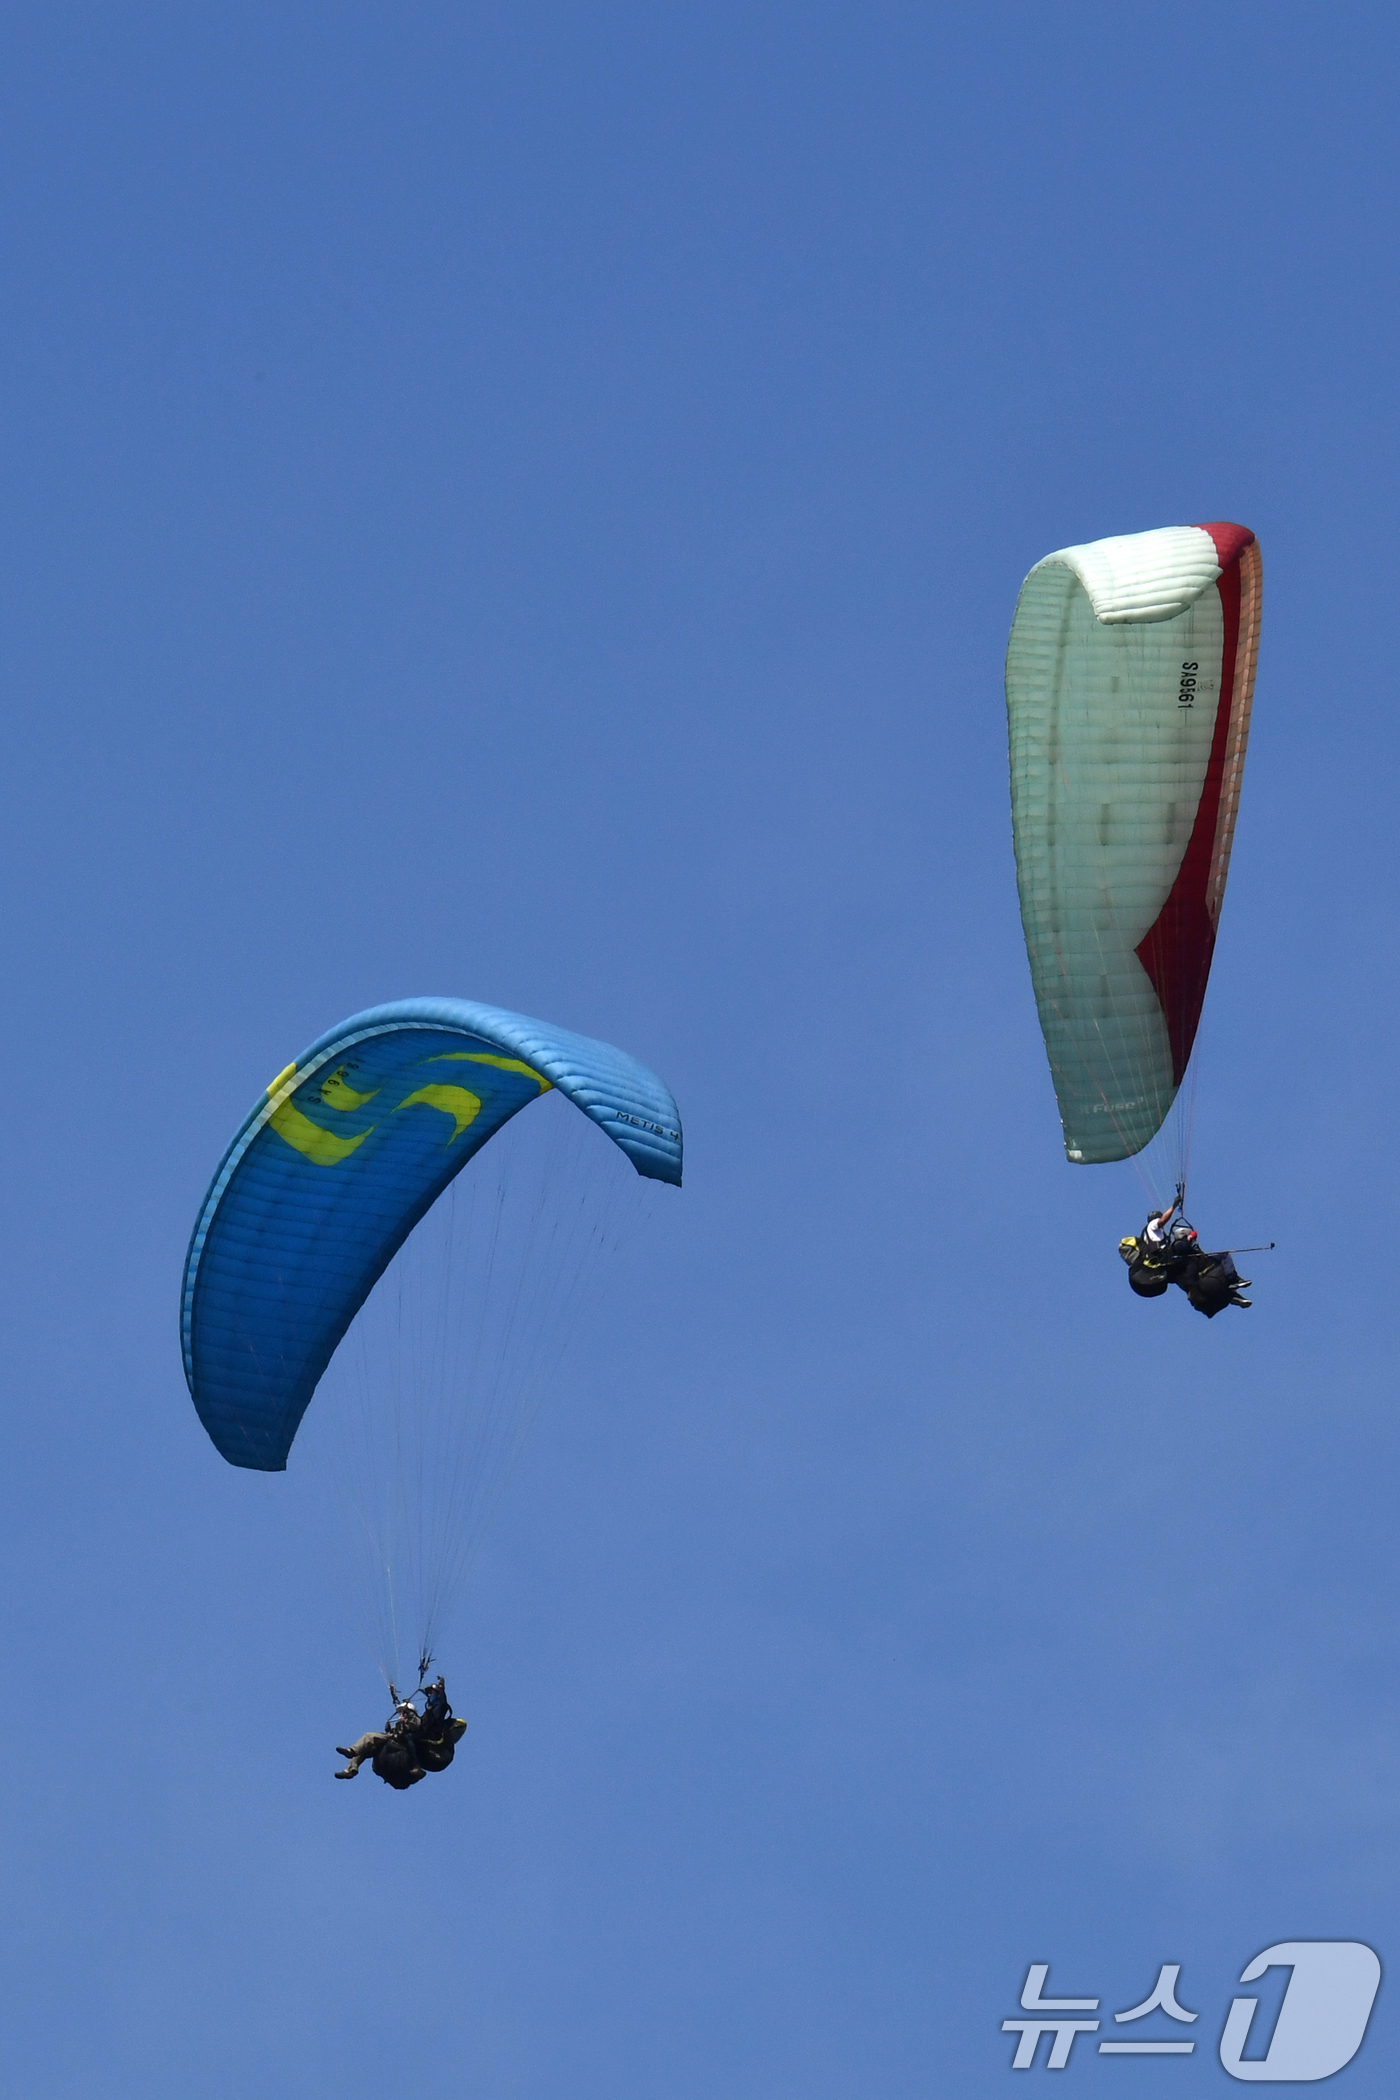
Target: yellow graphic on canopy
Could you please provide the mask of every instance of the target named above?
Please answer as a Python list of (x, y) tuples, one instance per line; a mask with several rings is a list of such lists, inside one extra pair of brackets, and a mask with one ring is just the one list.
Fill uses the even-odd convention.
[(486, 1053), (443, 1053), (424, 1062), (453, 1061), (471, 1061), (493, 1066), (505, 1071), (517, 1072), (534, 1080), (542, 1091), (551, 1090), (554, 1084), (520, 1060)]
[(411, 1094), (397, 1105), (400, 1110), (415, 1104), (424, 1104), (452, 1117), (455, 1129), (446, 1142), (449, 1147), (479, 1114), (482, 1104), (478, 1097), (464, 1088), (444, 1085), (429, 1085)]
[(269, 1126), (289, 1145), (315, 1165), (324, 1166), (339, 1164), (352, 1154), (370, 1133), (366, 1131), (352, 1138), (342, 1138), (324, 1129), (305, 1116), (287, 1100), (269, 1117)]
[(338, 1111), (349, 1112), (362, 1106), (378, 1092), (378, 1088), (362, 1093), (356, 1091), (343, 1079), (346, 1068), (342, 1063), (323, 1083), (320, 1089), (320, 1098), (328, 1106)]

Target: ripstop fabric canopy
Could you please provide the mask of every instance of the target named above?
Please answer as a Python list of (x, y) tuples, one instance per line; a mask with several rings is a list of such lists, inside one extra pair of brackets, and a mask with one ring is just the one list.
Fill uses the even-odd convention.
[(1248, 734), (1259, 633), (1263, 568), (1254, 534), (1236, 524), (1214, 523), (1111, 538), (1053, 553), (1032, 568), (1021, 589), (1006, 660), (1013, 827), (1022, 918), (1037, 1003), (1070, 1161), (1088, 1164), (1126, 1158), (1148, 1144), (1168, 1114), (1187, 1067), (1201, 1014), (1228, 870)]
[(414, 999), (367, 1010), (328, 1032), (273, 1080), (228, 1147), (201, 1209), (186, 1261), (182, 1301), (182, 1339), (187, 1380), (199, 1416), (220, 1453), (235, 1466), (281, 1471), (314, 1388), (355, 1314), (409, 1233), (461, 1169), (510, 1118), (553, 1086), (596, 1123), (648, 1178), (680, 1185), (683, 1137), (675, 1101), (654, 1073), (611, 1046), (496, 1008), (458, 1000)]

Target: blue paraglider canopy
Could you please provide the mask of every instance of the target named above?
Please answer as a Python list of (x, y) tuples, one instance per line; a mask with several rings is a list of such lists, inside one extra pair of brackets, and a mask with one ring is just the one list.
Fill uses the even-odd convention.
[(181, 1311), (185, 1371), (197, 1412), (218, 1450), (232, 1465), (280, 1472), (312, 1394), (350, 1323), (406, 1237), (471, 1158), (520, 1110), (555, 1088), (597, 1124), (647, 1178), (680, 1185), (683, 1137), (674, 1099), (656, 1075), (616, 1048), (513, 1013), (465, 1001), (417, 998), (369, 1009), (324, 1035), (273, 1080), (232, 1141), (203, 1203), (186, 1261)]

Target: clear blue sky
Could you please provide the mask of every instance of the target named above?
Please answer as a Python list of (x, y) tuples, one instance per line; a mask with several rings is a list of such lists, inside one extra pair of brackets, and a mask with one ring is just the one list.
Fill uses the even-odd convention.
[[(1396, 53), (1393, 10), (1357, 6), (274, 6), (13, 8), (0, 31), (0, 629), (3, 665), (5, 1391), (0, 1430), (0, 1579), (10, 1723), (0, 1914), (0, 2058), (25, 2100), (369, 2098), (421, 2068), (474, 2100), (893, 2100), (1004, 2092), (1026, 1964), (1112, 2012), (1177, 1960), (1201, 2044), (1189, 2062), (1074, 2059), (1066, 2076), (1106, 2094), (1233, 2092), (1214, 2050), (1240, 1967), (1274, 1940), (1346, 1937), (1400, 1955), (1394, 1219), (1395, 916)], [(382, 1703), (318, 1551), (277, 1491), (221, 1464), (188, 1405), (176, 1339), (179, 1266), (209, 1171), (257, 1090), (321, 1030), (368, 1003), (431, 992), (488, 1000), (617, 1041), (662, 1072), (683, 1106), (688, 1167), (505, 1496), (472, 1590), (453, 1683), (473, 1728), (454, 1772), (407, 1795), (332, 1784), (330, 1749)], [(1020, 577), (1051, 547), (1214, 517), (1258, 531), (1267, 581), (1254, 740), (1204, 1036), (1193, 1206), (1208, 1241), (1280, 1239), (1240, 1319), (1133, 1300), (1114, 1250), (1142, 1207), (1131, 1171), (1066, 1166), (1028, 982), (1010, 852), (1001, 661)], [(1395, 2092), (1400, 2038), (1386, 1987), (1345, 2095)]]

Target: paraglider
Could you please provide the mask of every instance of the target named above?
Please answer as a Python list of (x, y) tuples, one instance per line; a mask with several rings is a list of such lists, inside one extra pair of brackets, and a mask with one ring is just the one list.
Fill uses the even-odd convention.
[(1119, 1244), (1120, 1257), (1128, 1264), (1130, 1288), (1140, 1297), (1163, 1296), (1172, 1283), (1183, 1289), (1194, 1309), (1211, 1319), (1231, 1304), (1248, 1310), (1253, 1302), (1242, 1295), (1252, 1280), (1241, 1276), (1234, 1263), (1233, 1250), (1209, 1252), (1200, 1247), (1198, 1234), (1183, 1216), (1170, 1224), (1184, 1197), (1180, 1188), (1171, 1207), (1151, 1215), (1140, 1234), (1123, 1238)]
[[(314, 1392), (377, 1284), (407, 1241), (483, 1148), (502, 1163), (475, 1208), (449, 1216), (437, 1298), (424, 1317), (391, 1321), (391, 1355), (375, 1361), (365, 1382), (369, 1414), (403, 1409), (379, 1442), (356, 1522), (378, 1561), (382, 1668), (391, 1688), (400, 1642), (411, 1637), (424, 1676), (435, 1624), (461, 1575), (470, 1531), (515, 1457), (543, 1360), (533, 1307), (575, 1314), (598, 1235), (576, 1202), (562, 1220), (551, 1215), (553, 1155), (528, 1187), (502, 1132), (521, 1112), (551, 1095), (568, 1103), (562, 1122), (586, 1132), (590, 1121), (612, 1145), (587, 1137), (586, 1177), (615, 1179), (598, 1153), (630, 1162), (644, 1182), (680, 1185), (683, 1137), (674, 1098), (654, 1073), (612, 1046), (503, 1010), (455, 999), (415, 999), (374, 1008), (340, 1023), (273, 1079), (226, 1150), (198, 1216), (186, 1260), (181, 1319), (185, 1372), (196, 1411), (216, 1448), (233, 1467), (282, 1472)], [(430, 1729), (412, 1705), (347, 1755), (350, 1777), (366, 1755), (400, 1788), (447, 1764), (463, 1724), (452, 1723), (440, 1682), (426, 1692)], [(419, 1349), (435, 1387), (425, 1395), (412, 1349)], [(559, 1122), (535, 1107), (530, 1122)]]
[[(1011, 632), (1006, 664), (1013, 826), (1021, 913), (1035, 996), (1061, 1119), (1066, 1156), (1075, 1165), (1135, 1157), (1161, 1132), (1183, 1085), (1200, 1021), (1229, 867), (1250, 723), (1262, 597), (1262, 564), (1254, 534), (1236, 524), (1158, 529), (1062, 549), (1039, 562), (1024, 580)], [(1161, 1266), (1146, 1245), (1126, 1258), (1139, 1295), (1161, 1295)], [(1173, 1180), (1185, 1184), (1189, 1116), (1179, 1133)]]
[(456, 1746), (467, 1729), (467, 1722), (454, 1716), (446, 1697), (444, 1679), (440, 1676), (423, 1690), (424, 1706), (420, 1713), (412, 1698), (400, 1699), (391, 1683), (390, 1689), (396, 1708), (381, 1731), (366, 1732), (352, 1746), (337, 1746), (347, 1766), (333, 1775), (340, 1779), (352, 1779), (367, 1760), (378, 1777), (401, 1792), (433, 1772), (441, 1772), (452, 1762)]

